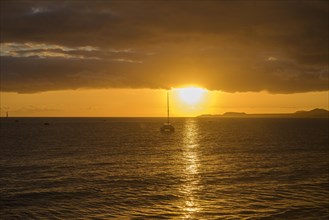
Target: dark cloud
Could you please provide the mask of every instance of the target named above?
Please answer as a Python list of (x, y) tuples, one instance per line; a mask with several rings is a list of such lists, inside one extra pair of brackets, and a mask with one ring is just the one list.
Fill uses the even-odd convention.
[(52, 90), (86, 88), (129, 87), (138, 88), (166, 88), (190, 84), (198, 84), (210, 89), (232, 92), (239, 91), (258, 91), (265, 90), (275, 93), (286, 93), (328, 90), (328, 1), (98, 1), (89, 1), (1, 1), (1, 87), (2, 91), (33, 92)]

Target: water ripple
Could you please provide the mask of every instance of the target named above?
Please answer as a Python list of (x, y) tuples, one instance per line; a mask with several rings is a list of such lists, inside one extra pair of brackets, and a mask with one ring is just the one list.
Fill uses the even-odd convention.
[(0, 177), (1, 215), (3, 219), (108, 219), (112, 218), (127, 219), (329, 219), (329, 214), (328, 131), (327, 120), (249, 119), (215, 119), (211, 122), (201, 118), (175, 119), (176, 133), (169, 135), (164, 135), (158, 132), (161, 119), (107, 119), (106, 123), (99, 119), (49, 119), (51, 127), (39, 126), (40, 119), (21, 119), (19, 124), (1, 120), (1, 136)]

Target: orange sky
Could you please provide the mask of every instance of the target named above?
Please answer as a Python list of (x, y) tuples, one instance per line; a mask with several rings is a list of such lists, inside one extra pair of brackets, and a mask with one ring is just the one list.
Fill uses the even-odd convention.
[[(30, 94), (7, 93), (1, 92), (1, 116), (5, 116), (7, 110), (11, 116), (26, 116), (30, 117), (37, 116), (54, 116), (58, 117), (62, 116), (77, 117), (159, 117), (166, 116), (166, 90), (144, 89), (99, 89), (97, 90), (70, 90), (46, 92)], [(328, 109), (328, 92), (315, 92), (291, 94), (270, 94), (266, 92), (256, 92), (230, 93), (214, 91), (209, 91), (205, 92), (202, 99), (197, 104), (189, 104), (184, 102), (180, 97), (177, 90), (173, 89), (170, 93), (171, 113), (172, 116), (196, 116), (202, 114), (219, 114), (230, 111), (253, 113), (258, 113), (293, 112), (299, 110), (309, 110), (315, 108), (324, 108)]]
[(297, 1), (293, 0), (277, 1), (196, 1), (192, 0), (176, 1), (92, 1), (52, 0), (48, 1), (32, 0), (27, 1), (9, 0), (0, 2), (1, 29), (0, 48), (0, 61), (1, 115), (8, 111), (13, 116), (166, 116), (165, 89), (178, 88), (188, 85), (198, 85), (209, 90), (198, 103), (188, 104), (179, 98), (178, 90), (172, 90), (172, 116), (195, 116), (201, 114), (215, 114), (233, 111), (252, 113), (279, 112), (291, 112), (316, 108), (328, 108), (329, 74), (328, 62), (329, 56), (328, 1)]

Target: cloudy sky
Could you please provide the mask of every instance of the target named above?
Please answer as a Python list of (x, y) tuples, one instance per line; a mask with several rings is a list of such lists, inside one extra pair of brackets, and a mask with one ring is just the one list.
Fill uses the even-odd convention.
[[(249, 0), (241, 1), (101, 1), (33, 1), (3, 0), (1, 4), (1, 85), (2, 99), (14, 99), (20, 100), (19, 95), (35, 95), (43, 92), (95, 90), (132, 89), (136, 91), (175, 88), (187, 85), (197, 85), (212, 91), (219, 91), (225, 93), (262, 93), (292, 96), (292, 94), (311, 93), (318, 94), (319, 103), (324, 106), (329, 102), (324, 98), (328, 91), (328, 2), (312, 0), (306, 1), (253, 1)], [(11, 107), (6, 103), (7, 108)]]

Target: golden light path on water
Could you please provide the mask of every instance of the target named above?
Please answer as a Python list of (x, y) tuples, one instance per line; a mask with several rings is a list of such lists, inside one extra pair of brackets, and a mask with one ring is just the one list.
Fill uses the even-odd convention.
[(183, 172), (184, 178), (184, 183), (181, 187), (181, 192), (184, 197), (184, 201), (181, 207), (183, 211), (185, 219), (190, 219), (194, 217), (194, 215), (201, 211), (200, 206), (197, 195), (200, 189), (199, 168), (200, 164), (198, 154), (198, 147), (199, 147), (197, 139), (198, 139), (198, 128), (196, 120), (191, 118), (192, 119), (187, 120), (184, 129), (184, 139), (183, 158), (184, 168)]

